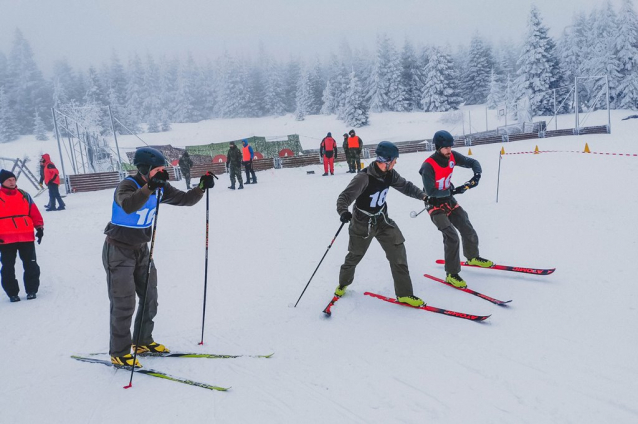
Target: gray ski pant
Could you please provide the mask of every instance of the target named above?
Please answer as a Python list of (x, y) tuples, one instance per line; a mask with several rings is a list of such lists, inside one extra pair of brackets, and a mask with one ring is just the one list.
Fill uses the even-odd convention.
[(350, 236), (347, 255), (344, 264), (340, 267), (339, 282), (340, 286), (347, 286), (353, 283), (356, 267), (367, 251), (373, 239), (377, 239), (384, 251), (389, 262), (394, 284), (395, 293), (397, 297), (413, 295), (413, 290), (407, 262), (407, 255), (404, 243), (405, 239), (393, 220), (380, 216), (374, 217), (369, 226), (367, 220), (363, 221), (355, 218), (350, 221), (349, 232)]
[[(460, 206), (458, 206), (447, 215), (443, 210), (436, 210), (430, 215), (431, 219), (443, 236), (445, 267), (446, 273), (457, 274), (461, 271), (460, 258), (460, 244), (461, 240), (463, 245), (463, 254), (468, 260), (479, 256), (479, 241), (478, 236), (470, 221), (467, 212)], [(458, 232), (462, 235), (460, 241)]]
[[(110, 343), (109, 352), (111, 356), (122, 356), (131, 352), (132, 341), (136, 340), (139, 326), (142, 302), (144, 297), (149, 255), (149, 250), (146, 244), (135, 250), (121, 248), (105, 242), (102, 256), (103, 264), (107, 274), (108, 293), (110, 301)], [(140, 345), (147, 345), (153, 342), (152, 334), (154, 326), (153, 318), (157, 315), (158, 302), (157, 281), (157, 271), (153, 262), (151, 269), (148, 291), (140, 340)], [(138, 311), (136, 315), (133, 338), (131, 338), (131, 323), (136, 304), (136, 293), (139, 298)]]

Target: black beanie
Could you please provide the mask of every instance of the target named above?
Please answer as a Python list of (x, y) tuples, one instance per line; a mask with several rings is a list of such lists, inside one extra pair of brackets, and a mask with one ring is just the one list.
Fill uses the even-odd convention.
[(16, 178), (16, 176), (11, 172), (3, 169), (1, 170), (0, 171), (0, 185), (2, 185), (7, 179), (12, 178)]

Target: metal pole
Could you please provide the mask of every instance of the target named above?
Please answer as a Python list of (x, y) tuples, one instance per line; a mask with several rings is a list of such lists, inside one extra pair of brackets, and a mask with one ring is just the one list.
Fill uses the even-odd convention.
[(556, 89), (553, 90), (554, 94), (554, 115), (555, 125), (555, 129), (558, 130), (557, 125), (557, 117), (556, 100)]
[(575, 127), (576, 135), (579, 135), (579, 111), (578, 98), (577, 81), (578, 77), (575, 77), (574, 99), (575, 109)]
[(111, 107), (109, 104), (108, 107), (110, 118), (111, 125), (114, 138), (116, 146), (116, 148), (118, 156), (119, 169), (121, 172), (122, 168), (122, 163), (119, 148), (118, 142), (115, 129), (114, 128), (113, 117)]
[(206, 190), (206, 223), (205, 246), (205, 265), (204, 292), (203, 303), (202, 326), (201, 340), (199, 345), (204, 345), (204, 337), (205, 319), (206, 309), (207, 287), (208, 266), (209, 248), (209, 187)]
[(471, 111), (468, 111), (469, 123), (469, 133), (471, 136), (472, 132), (471, 117)]
[(83, 170), (84, 173), (86, 173), (86, 169), (83, 151), (82, 149), (82, 145), (83, 145), (77, 122), (76, 123), (76, 129), (79, 146), (80, 153), (82, 162)]
[(486, 116), (485, 114), (486, 120), (486, 132), (489, 131), (488, 128), (488, 108), (486, 105)]
[(502, 154), (500, 152), (499, 154), (499, 161), (497, 182), (497, 186), (496, 203), (498, 203), (499, 196), (500, 178), (501, 162), (502, 158)]
[(73, 170), (75, 174), (77, 174), (76, 161), (75, 162), (74, 147), (71, 138), (71, 134), (68, 127), (68, 121), (66, 116), (64, 117), (65, 123), (65, 129), (67, 133), (67, 136), (69, 144), (70, 153), (72, 165)]
[(607, 91), (607, 101), (608, 121), (608, 129), (607, 127), (608, 133), (611, 133), (611, 128), (610, 109), (610, 101), (609, 82), (608, 75), (605, 75)]
[(56, 134), (60, 158), (60, 162), (65, 183), (65, 189), (67, 194), (71, 192), (70, 187), (70, 183), (66, 175), (62, 153), (61, 149), (60, 136), (54, 108), (51, 108), (54, 123), (54, 127)]

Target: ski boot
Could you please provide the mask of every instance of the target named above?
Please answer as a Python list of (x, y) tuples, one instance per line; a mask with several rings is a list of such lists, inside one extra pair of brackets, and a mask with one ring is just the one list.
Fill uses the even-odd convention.
[(460, 274), (450, 274), (448, 273), (445, 281), (449, 284), (457, 288), (466, 288), (467, 286), (466, 282), (458, 275)]
[(20, 297), (17, 295), (13, 296), (9, 296), (10, 303), (11, 302), (18, 302), (20, 301)]
[(415, 296), (411, 295), (409, 296), (397, 297), (397, 301), (411, 306), (417, 307), (424, 306), (425, 302), (421, 299)]
[(322, 174), (322, 176), (326, 176), (330, 175), (326, 172), (327, 173)]
[(486, 268), (492, 267), (494, 264), (492, 261), (482, 258), (479, 256), (476, 257), (471, 259), (466, 262), (469, 265), (481, 267)]
[(27, 300), (37, 299), (36, 298), (36, 293), (28, 293), (27, 296)]
[(232, 185), (228, 187), (228, 189), (235, 190), (235, 186), (233, 183)]
[(239, 190), (244, 189), (244, 187), (243, 183), (240, 183), (239, 187), (238, 188)]
[(334, 291), (335, 296), (341, 297), (345, 294), (347, 287), (348, 286), (342, 286), (340, 285), (335, 289), (335, 293)]
[(153, 342), (147, 345), (139, 345), (141, 346), (132, 345), (132, 347), (137, 354), (141, 356), (160, 356), (163, 354), (170, 353), (170, 350), (165, 347), (164, 345)]
[(132, 367), (137, 368), (143, 368), (136, 358), (133, 364), (133, 357), (130, 353), (119, 357), (111, 356), (111, 361), (114, 366), (120, 368), (128, 368)]

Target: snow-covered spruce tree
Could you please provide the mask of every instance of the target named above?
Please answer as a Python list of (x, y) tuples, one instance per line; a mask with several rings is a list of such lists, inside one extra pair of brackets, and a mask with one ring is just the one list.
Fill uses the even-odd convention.
[(301, 67), (297, 59), (291, 58), (289, 63), (286, 65), (284, 73), (284, 87), (286, 111), (287, 113), (296, 111), (296, 100), (297, 86), (301, 72)]
[[(152, 56), (149, 53), (146, 58), (144, 77), (144, 90), (145, 96), (142, 101), (143, 107), (143, 117), (145, 122), (147, 122), (149, 127), (148, 131), (151, 132), (151, 125), (154, 129), (158, 127), (158, 116), (161, 106), (160, 73), (159, 68)], [(150, 120), (154, 120), (153, 124), (152, 124)], [(159, 132), (157, 130), (152, 132)]]
[(407, 87), (403, 84), (402, 75), (403, 69), (401, 63), (401, 57), (395, 48), (391, 40), (388, 44), (388, 63), (387, 67), (388, 89), (387, 95), (388, 109), (392, 111), (402, 112), (408, 110), (406, 99), (407, 95)]
[(490, 109), (496, 109), (499, 104), (501, 103), (502, 99), (502, 88), (497, 79), (496, 74), (492, 68), (490, 79), (490, 88), (489, 93), (487, 97), (487, 107)]
[(336, 100), (337, 108), (337, 119), (344, 120), (345, 107), (348, 88), (350, 81), (350, 77), (346, 66), (343, 62), (339, 66), (339, 70), (334, 80), (333, 93)]
[(4, 90), (4, 87), (0, 85), (0, 143), (8, 142), (17, 139), (19, 134), (14, 113), (10, 106), (9, 99)]
[(319, 114), (322, 106), (322, 98), (324, 87), (326, 83), (326, 79), (324, 77), (324, 73), (320, 62), (317, 60), (313, 68), (309, 73), (312, 98), (312, 102), (311, 106), (309, 110), (309, 114)]
[(284, 81), (283, 71), (281, 65), (273, 60), (270, 60), (266, 72), (266, 79), (264, 95), (264, 106), (265, 114), (269, 116), (281, 116), (286, 113)]
[(519, 68), (517, 72), (518, 76), (516, 83), (519, 98), (525, 96), (529, 97), (529, 107), (534, 115), (553, 113), (553, 90), (560, 81), (558, 62), (555, 56), (555, 46), (548, 34), (548, 29), (544, 25), (539, 11), (536, 6), (532, 6), (527, 26), (527, 32), (523, 47), (518, 63)]
[(50, 86), (44, 79), (41, 72), (36, 63), (30, 45), (20, 30), (16, 29), (13, 42), (7, 63), (7, 78), (5, 84), (5, 93), (9, 98), (15, 119), (16, 128), (20, 134), (30, 134), (33, 129), (33, 109), (49, 109), (52, 105), (52, 97)]
[[(617, 52), (616, 40), (618, 28), (616, 15), (609, 0), (598, 13), (591, 14), (594, 19), (594, 23), (590, 30), (593, 41), (590, 45), (592, 55), (585, 64), (585, 72), (589, 75), (595, 76), (602, 75), (607, 75), (609, 84), (610, 100), (613, 108), (617, 95), (617, 91), (622, 74), (620, 73), (621, 65)], [(599, 97), (599, 94), (606, 91), (606, 82), (604, 78), (598, 78), (593, 81), (592, 94), (588, 107), (597, 109), (606, 107), (604, 94)]]
[(126, 102), (124, 106), (127, 118), (127, 125), (131, 131), (138, 132), (143, 131), (140, 126), (143, 116), (143, 102), (145, 97), (144, 88), (144, 69), (140, 58), (136, 53), (129, 59), (128, 70), (128, 78), (126, 90)]
[(621, 78), (618, 88), (616, 107), (620, 108), (637, 109), (638, 103), (638, 18), (634, 9), (632, 0), (623, 0), (617, 23), (618, 25), (616, 41)]
[(334, 114), (338, 108), (337, 100), (334, 96), (332, 85), (330, 80), (328, 80), (324, 89), (322, 96), (322, 107), (320, 111), (321, 114), (326, 115)]
[[(160, 105), (162, 120), (163, 124), (166, 118), (170, 124), (175, 119), (177, 108), (177, 104), (176, 100), (178, 88), (178, 78), (180, 66), (178, 59), (169, 60), (161, 59), (160, 62)], [(167, 114), (163, 114), (165, 110)]]
[(186, 62), (180, 68), (178, 76), (178, 87), (175, 99), (176, 108), (175, 113), (175, 121), (182, 123), (189, 123), (199, 121), (199, 114), (197, 108), (197, 100), (195, 94), (197, 89), (196, 84), (196, 76), (198, 70), (191, 55), (189, 54)]
[(361, 85), (353, 71), (350, 75), (350, 81), (346, 96), (343, 115), (345, 123), (349, 126), (357, 128), (368, 124), (368, 107), (366, 103)]
[(147, 118), (147, 132), (152, 133), (156, 133), (160, 132), (160, 124), (157, 116), (157, 112), (153, 111)]
[(375, 59), (367, 83), (367, 93), (366, 98), (369, 103), (370, 110), (373, 112), (381, 112), (388, 109), (388, 101), (389, 79), (388, 75), (390, 60), (390, 41), (386, 35), (378, 35)]
[(264, 74), (260, 66), (252, 65), (248, 71), (248, 86), (247, 107), (245, 112), (248, 117), (259, 117), (264, 116), (265, 112), (264, 100), (265, 92)]
[(418, 109), (423, 85), (423, 78), (422, 71), (426, 66), (419, 67), (419, 63), (412, 44), (406, 39), (401, 55), (401, 64), (402, 68), (401, 77), (401, 84), (405, 89), (405, 96), (404, 98), (406, 110), (413, 111)]
[(161, 113), (161, 130), (162, 132), (166, 132), (171, 130), (171, 124), (170, 115), (168, 110), (164, 109)]
[(33, 132), (37, 140), (44, 141), (48, 140), (47, 132), (46, 127), (37, 110), (36, 109), (34, 116), (34, 127)]
[(469, 52), (464, 73), (461, 78), (461, 92), (465, 101), (469, 105), (486, 103), (490, 88), (490, 75), (494, 65), (491, 49), (478, 34), (475, 34), (471, 40)]
[(312, 108), (314, 103), (312, 86), (311, 85), (311, 79), (309, 70), (303, 69), (300, 75), (300, 78), (297, 84), (296, 101), (295, 118), (298, 122), (304, 120), (306, 115), (310, 114)]
[(424, 70), (424, 78), (425, 82), (421, 97), (421, 105), (423, 111), (430, 112), (443, 112), (458, 108), (462, 100), (458, 93), (458, 75), (453, 66), (453, 62), (449, 55), (437, 47), (433, 47), (430, 52), (428, 64)]

